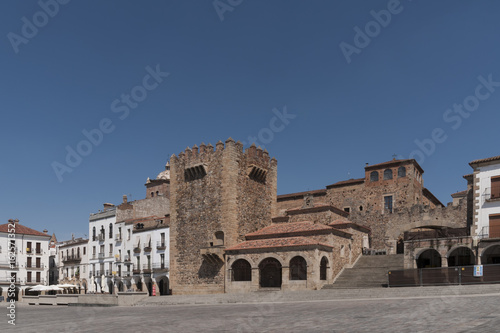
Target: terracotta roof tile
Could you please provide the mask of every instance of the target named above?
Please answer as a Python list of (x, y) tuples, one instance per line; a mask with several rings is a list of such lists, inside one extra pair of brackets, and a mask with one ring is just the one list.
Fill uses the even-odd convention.
[(482, 163), (494, 161), (500, 160), (500, 156), (493, 156), (495, 157), (491, 157), (482, 159), (478, 159), (473, 161), (469, 163), (469, 165)]
[(351, 179), (343, 181), (340, 181), (333, 184), (327, 186), (327, 189), (332, 188), (346, 186), (364, 183), (365, 179), (363, 178), (360, 178), (356, 179)]
[(306, 232), (315, 231), (320, 231), (331, 230), (331, 227), (321, 224), (316, 224), (307, 220), (302, 222), (284, 223), (272, 225), (246, 235), (248, 237), (264, 235), (272, 235), (285, 234)]
[[(38, 236), (44, 236), (50, 238), (51, 236), (47, 234), (40, 232), (25, 226), (18, 223), (16, 223), (15, 226), (15, 234), (20, 234)], [(5, 224), (0, 225), (0, 232), (7, 233), (8, 233), (9, 230), (9, 223)]]
[(278, 195), (277, 198), (279, 200), (288, 199), (298, 197), (303, 197), (303, 196), (308, 194), (317, 195), (326, 195), (326, 189), (322, 189), (318, 190), (308, 191), (303, 192), (299, 192), (287, 194)]
[(305, 237), (288, 237), (286, 238), (276, 238), (256, 240), (251, 240), (240, 243), (236, 245), (225, 250), (226, 251), (243, 250), (254, 249), (277, 248), (283, 247), (312, 246), (320, 246), (332, 248), (330, 245), (318, 242), (312, 239)]
[(415, 159), (404, 159), (402, 160), (393, 160), (377, 164), (365, 166), (365, 170), (376, 169), (381, 167), (393, 165), (404, 164), (413, 163), (417, 168), (420, 172), (422, 175), (424, 171), (421, 167), (416, 161)]
[(452, 197), (461, 197), (467, 195), (468, 191), (469, 190), (466, 190), (462, 191), (451, 194)]
[(286, 212), (287, 215), (295, 215), (302, 214), (319, 212), (328, 211), (332, 211), (332, 212), (345, 217), (349, 216), (349, 213), (336, 207), (329, 205), (315, 205), (317, 206), (306, 208), (304, 208), (300, 207), (292, 209), (288, 209)]
[(361, 230), (361, 231), (370, 233), (371, 231), (371, 229), (369, 227), (363, 226), (360, 225), (347, 220), (335, 220), (328, 225), (332, 227), (342, 229), (352, 227), (355, 229)]

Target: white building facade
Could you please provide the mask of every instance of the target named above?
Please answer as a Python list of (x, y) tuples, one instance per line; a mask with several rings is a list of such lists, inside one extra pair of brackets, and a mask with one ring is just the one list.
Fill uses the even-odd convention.
[(74, 284), (78, 293), (84, 294), (88, 292), (89, 278), (89, 274), (88, 245), (88, 239), (78, 238), (62, 242), (57, 245), (57, 251), (59, 275), (59, 284)]
[(475, 201), (473, 234), (483, 238), (496, 238), (500, 237), (500, 156), (488, 158), (471, 162), (470, 164), (474, 169), (473, 178), (474, 176), (474, 195)]
[(89, 277), (88, 289), (90, 292), (103, 293), (113, 293), (113, 272), (115, 260), (115, 237), (116, 207), (110, 204), (104, 204), (104, 209), (95, 214), (91, 214), (89, 220), (88, 260), (88, 279)]
[[(0, 225), (0, 293), (5, 299), (10, 298), (20, 300), (28, 288), (39, 284), (44, 285), (48, 285), (49, 259), (49, 242), (52, 237), (45, 232), (43, 233), (20, 224), (18, 220), (9, 220), (9, 223)], [(15, 297), (9, 297), (9, 289), (15, 285)]]

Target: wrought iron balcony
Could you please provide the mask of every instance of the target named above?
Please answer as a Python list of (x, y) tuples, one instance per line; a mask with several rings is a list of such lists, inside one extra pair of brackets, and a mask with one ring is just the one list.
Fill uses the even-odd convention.
[(63, 256), (62, 262), (63, 261), (64, 263), (75, 262), (80, 262), (81, 260), (81, 256), (79, 255), (70, 255), (66, 256)]
[(168, 261), (163, 264), (159, 263), (154, 263), (152, 267), (154, 272), (168, 272), (169, 270), (169, 263)]
[(143, 267), (143, 273), (148, 274), (149, 272), (150, 274), (152, 270), (151, 268), (151, 264), (144, 264)]
[(144, 243), (144, 252), (151, 252), (152, 248), (151, 247), (151, 243)]
[(157, 241), (157, 250), (165, 250), (166, 248), (166, 246), (165, 242)]

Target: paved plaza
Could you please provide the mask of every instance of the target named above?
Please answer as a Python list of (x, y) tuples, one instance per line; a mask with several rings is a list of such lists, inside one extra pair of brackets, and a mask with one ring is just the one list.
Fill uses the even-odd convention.
[[(6, 316), (2, 316), (4, 321), (0, 326), (4, 330), (19, 332), (160, 332), (353, 332), (498, 332), (500, 325), (500, 294), (406, 297), (394, 297), (367, 299), (292, 300), (257, 303), (168, 305), (160, 305), (125, 307), (97, 307), (33, 306), (19, 304), (17, 308), (16, 327), (8, 326)], [(7, 303), (1, 303), (2, 308)]]

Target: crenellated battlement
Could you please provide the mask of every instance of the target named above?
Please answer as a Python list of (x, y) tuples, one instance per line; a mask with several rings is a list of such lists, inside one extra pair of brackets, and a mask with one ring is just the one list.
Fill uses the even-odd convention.
[(235, 142), (233, 138), (228, 138), (225, 142), (219, 141), (216, 143), (215, 147), (210, 143), (207, 145), (202, 142), (199, 147), (196, 143), (193, 147), (188, 147), (177, 155), (173, 154), (171, 157), (171, 162), (179, 162), (188, 165), (199, 163), (202, 163), (208, 159), (212, 159), (216, 156), (222, 156), (226, 154), (233, 154), (238, 159), (245, 159), (250, 163), (257, 164), (262, 167), (276, 165), (277, 161), (275, 158), (271, 158), (268, 151), (256, 146), (254, 142), (249, 148), (244, 149), (243, 143), (239, 141)]

